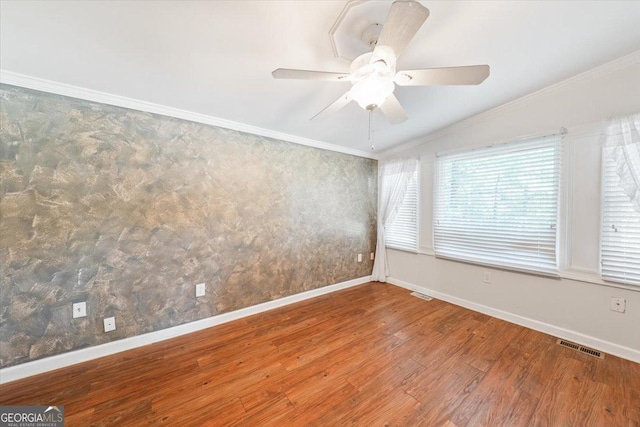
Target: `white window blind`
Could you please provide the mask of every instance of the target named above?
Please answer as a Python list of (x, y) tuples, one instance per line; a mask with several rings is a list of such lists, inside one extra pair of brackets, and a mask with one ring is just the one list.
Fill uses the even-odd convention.
[(434, 214), (434, 248), (437, 256), (519, 270), (555, 274), (557, 270), (556, 247), (562, 135), (553, 135), (545, 137), (445, 155), (437, 157)]
[(418, 223), (417, 219), (418, 213), (418, 170), (416, 170), (409, 182), (409, 184), (402, 203), (398, 209), (398, 211), (394, 218), (393, 222), (385, 227), (385, 246), (398, 249), (412, 251), (416, 252), (418, 247)]
[(627, 284), (640, 285), (640, 213), (635, 210), (631, 201), (619, 184), (620, 179), (616, 170), (616, 165), (606, 149), (604, 156), (603, 199), (603, 219), (601, 253), (602, 276), (606, 280)]

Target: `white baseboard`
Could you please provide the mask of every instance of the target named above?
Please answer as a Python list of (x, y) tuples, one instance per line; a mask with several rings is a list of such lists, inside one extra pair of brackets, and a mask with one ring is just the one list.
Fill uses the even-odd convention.
[(73, 351), (5, 368), (0, 370), (0, 384), (4, 384), (9, 382), (102, 357), (191, 333), (235, 320), (274, 309), (333, 292), (369, 282), (372, 277), (367, 276), (323, 287), (274, 300), (226, 313), (165, 329)]
[(640, 351), (571, 330), (563, 328), (547, 323), (490, 307), (457, 297), (406, 282), (389, 276), (386, 281), (391, 284), (428, 295), (441, 300), (475, 311), (535, 330), (541, 332), (578, 343), (640, 364)]

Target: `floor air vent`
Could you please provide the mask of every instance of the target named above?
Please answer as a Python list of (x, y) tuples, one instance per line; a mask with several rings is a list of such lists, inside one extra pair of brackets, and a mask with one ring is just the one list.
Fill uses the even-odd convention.
[(412, 292), (411, 295), (422, 299), (428, 301), (434, 300), (433, 299), (433, 297), (423, 294), (416, 292)]
[(566, 340), (558, 339), (557, 343), (562, 346), (572, 349), (579, 352), (584, 353), (597, 358), (604, 359), (604, 353)]

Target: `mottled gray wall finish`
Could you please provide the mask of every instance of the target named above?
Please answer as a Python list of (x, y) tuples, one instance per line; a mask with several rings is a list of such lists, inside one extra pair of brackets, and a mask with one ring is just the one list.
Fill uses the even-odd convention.
[[(373, 265), (368, 256), (375, 244), (376, 161), (167, 117), (9, 86), (0, 84), (1, 114), (0, 147), (0, 249), (1, 262), (0, 317), (0, 366), (4, 367), (93, 345), (150, 332), (370, 274)], [(88, 318), (71, 319), (71, 302), (85, 300), (88, 304)], [(102, 333), (102, 318), (115, 315), (118, 330)], [(194, 298), (195, 283), (207, 283), (207, 297)], [(363, 263), (356, 263), (357, 252), (365, 254)]]

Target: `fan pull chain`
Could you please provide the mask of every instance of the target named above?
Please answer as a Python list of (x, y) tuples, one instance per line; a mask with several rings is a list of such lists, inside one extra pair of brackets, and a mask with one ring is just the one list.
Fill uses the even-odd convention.
[(368, 107), (369, 115), (369, 124), (368, 135), (368, 139), (371, 144), (370, 147), (372, 151), (375, 150), (374, 141), (373, 120), (373, 108), (369, 109)]

